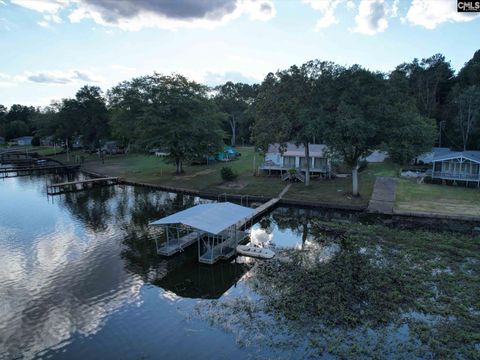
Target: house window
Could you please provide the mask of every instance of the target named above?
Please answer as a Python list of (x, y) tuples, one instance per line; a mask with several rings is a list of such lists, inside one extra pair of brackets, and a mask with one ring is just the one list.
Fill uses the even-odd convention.
[(283, 159), (283, 166), (289, 168), (295, 168), (295, 157), (293, 156), (284, 156)]
[(479, 171), (479, 164), (477, 164), (473, 163), (472, 166), (472, 172), (470, 172), (474, 175), (478, 175)]
[(323, 169), (325, 168), (327, 163), (326, 158), (314, 158), (314, 168), (317, 169)]

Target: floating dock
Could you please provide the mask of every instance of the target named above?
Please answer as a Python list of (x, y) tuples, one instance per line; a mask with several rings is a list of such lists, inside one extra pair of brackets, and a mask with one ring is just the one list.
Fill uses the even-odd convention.
[(72, 192), (82, 191), (93, 187), (102, 186), (108, 186), (115, 185), (119, 183), (119, 177), (106, 177), (104, 178), (98, 178), (90, 179), (68, 182), (59, 183), (47, 185), (47, 195), (57, 195), (65, 193)]

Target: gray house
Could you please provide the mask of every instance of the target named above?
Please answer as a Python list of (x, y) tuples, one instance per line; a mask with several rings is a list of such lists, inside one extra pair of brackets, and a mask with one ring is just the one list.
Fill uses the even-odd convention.
[(1, 136), (0, 137), (0, 145), (4, 145), (5, 143), (5, 138)]
[(480, 151), (465, 151), (461, 152), (445, 151), (441, 151), (434, 155), (432, 162), (432, 179), (464, 181), (468, 183), (472, 182), (480, 186)]
[[(300, 172), (305, 172), (307, 166), (305, 155), (305, 147), (302, 145), (297, 146), (292, 143), (288, 143), (282, 153), (279, 144), (270, 144), (265, 155), (265, 160), (263, 164), (261, 164), (260, 169), (265, 171), (282, 174), (292, 169), (294, 169)], [(312, 174), (326, 174), (330, 172), (330, 161), (326, 154), (327, 146), (322, 144), (309, 144), (310, 166), (310, 170)]]

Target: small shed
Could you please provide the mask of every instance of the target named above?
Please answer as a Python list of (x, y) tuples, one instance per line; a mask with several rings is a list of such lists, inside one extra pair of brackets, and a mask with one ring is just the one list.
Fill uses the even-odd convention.
[(245, 220), (251, 218), (256, 210), (227, 202), (221, 203), (216, 203), (200, 204), (185, 210), (176, 213), (150, 223), (150, 225), (159, 226), (164, 226), (165, 241), (160, 243), (156, 238), (157, 253), (166, 256), (170, 256), (182, 251), (185, 248), (197, 242), (198, 244), (198, 260), (203, 263), (212, 264), (222, 259), (227, 259), (234, 255), (236, 251), (236, 246), (248, 235), (240, 229), (240, 224), (245, 223)]

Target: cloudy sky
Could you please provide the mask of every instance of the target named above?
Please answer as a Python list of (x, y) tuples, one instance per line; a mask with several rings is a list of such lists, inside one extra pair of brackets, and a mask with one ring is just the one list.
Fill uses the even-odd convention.
[(457, 13), (455, 0), (142, 0), (0, 0), (0, 103), (8, 106), (14, 103), (37, 105), (48, 105), (51, 100), (73, 96), (78, 88), (85, 84), (95, 84), (105, 90), (123, 80), (155, 71), (165, 73), (178, 72), (210, 85), (214, 85), (227, 81), (259, 82), (269, 72), (313, 59), (331, 60), (344, 65), (357, 63), (374, 70), (388, 71), (403, 62), (432, 55), (439, 52), (443, 53), (457, 71), (479, 48), (480, 18), (475, 14), (466, 15)]

